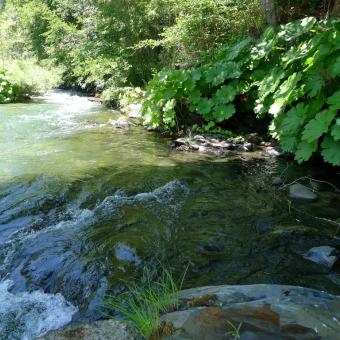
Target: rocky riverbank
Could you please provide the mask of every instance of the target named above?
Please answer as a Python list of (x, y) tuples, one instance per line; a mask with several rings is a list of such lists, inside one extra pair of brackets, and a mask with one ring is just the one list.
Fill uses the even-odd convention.
[[(223, 340), (228, 339), (283, 340), (287, 339), (306, 340), (318, 339), (337, 340), (340, 333), (340, 298), (323, 292), (311, 289), (291, 286), (259, 284), (257, 285), (235, 286), (214, 286), (190, 289), (180, 292), (181, 302), (180, 310), (163, 315), (161, 319), (163, 323), (172, 324), (174, 330), (173, 334), (164, 338), (168, 340)], [(69, 340), (73, 339), (94, 340), (129, 340), (138, 338), (132, 327), (124, 321), (110, 320), (105, 320), (86, 325), (71, 327), (50, 333), (38, 339), (41, 340)]]

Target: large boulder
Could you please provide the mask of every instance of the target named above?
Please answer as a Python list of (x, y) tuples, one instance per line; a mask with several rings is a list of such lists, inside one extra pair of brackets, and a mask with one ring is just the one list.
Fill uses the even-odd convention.
[(110, 319), (111, 320), (104, 320), (95, 322), (88, 324), (83, 324), (75, 326), (70, 326), (60, 330), (49, 332), (47, 335), (37, 338), (37, 340), (131, 340), (136, 339), (136, 335), (132, 327), (123, 321)]
[(203, 340), (212, 340), (233, 339), (237, 333), (240, 339), (274, 340), (281, 339), (320, 339), (335, 340), (339, 339), (340, 329), (340, 298), (312, 289), (290, 286), (258, 284), (260, 285), (206, 287), (186, 290), (180, 293), (181, 297), (189, 308), (164, 315), (162, 319), (173, 323), (177, 331), (166, 339), (171, 340), (188, 339)]

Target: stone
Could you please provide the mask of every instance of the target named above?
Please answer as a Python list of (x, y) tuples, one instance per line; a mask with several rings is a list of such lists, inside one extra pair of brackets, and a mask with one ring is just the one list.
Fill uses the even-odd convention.
[(275, 186), (281, 186), (284, 182), (281, 177), (274, 177), (272, 180), (272, 185)]
[(242, 147), (242, 151), (244, 151), (249, 152), (254, 150), (254, 145), (251, 143), (247, 142), (245, 143), (244, 143)]
[(111, 123), (111, 124), (114, 128), (118, 128), (120, 129), (129, 127), (131, 124), (125, 117), (121, 117), (117, 120), (109, 122)]
[(246, 138), (247, 142), (257, 145), (261, 144), (262, 140), (263, 141), (261, 137), (257, 134), (259, 133), (252, 133), (246, 136)]
[(37, 338), (37, 340), (132, 340), (136, 339), (136, 334), (132, 327), (127, 323), (123, 321), (110, 319), (111, 320), (107, 320), (97, 321), (92, 323), (66, 327), (66, 328), (59, 330), (50, 332), (45, 335), (41, 337)]
[(174, 141), (175, 146), (178, 146), (187, 145), (187, 140), (184, 138), (179, 138)]
[(129, 118), (134, 119), (140, 119), (142, 116), (141, 111), (142, 113), (142, 104), (138, 103), (132, 103), (134, 104), (130, 104), (123, 108), (122, 107), (122, 112), (126, 114)]
[(337, 261), (339, 257), (339, 252), (335, 248), (328, 246), (318, 246), (320, 247), (315, 247), (311, 248), (308, 252), (303, 255), (304, 258), (308, 260), (327, 267), (327, 268), (331, 269)]
[(240, 339), (275, 340), (287, 339), (305, 340), (321, 339), (334, 340), (339, 339), (340, 325), (340, 298), (323, 292), (311, 289), (291, 286), (263, 284), (235, 286), (218, 286), (195, 288), (180, 292), (181, 298), (185, 300), (193, 300), (207, 296), (216, 296), (213, 306), (191, 308), (166, 314), (162, 319), (173, 323), (177, 331), (172, 335), (165, 338), (169, 340), (191, 339), (200, 340), (214, 340), (227, 339), (226, 335), (234, 333), (236, 328), (240, 327), (239, 331)]
[(266, 153), (267, 154), (272, 157), (278, 157), (280, 156), (280, 152), (275, 149), (275, 148), (271, 146), (268, 146), (264, 148), (264, 150)]
[(177, 147), (176, 148), (177, 151), (185, 152), (190, 151), (190, 148), (188, 146), (184, 145), (181, 145)]
[(297, 183), (292, 185), (289, 187), (289, 197), (296, 200), (307, 201), (313, 201), (317, 200), (318, 196), (309, 188), (301, 184)]
[(220, 147), (220, 148), (225, 149), (231, 149), (232, 145), (232, 144), (225, 141), (223, 141), (219, 143)]

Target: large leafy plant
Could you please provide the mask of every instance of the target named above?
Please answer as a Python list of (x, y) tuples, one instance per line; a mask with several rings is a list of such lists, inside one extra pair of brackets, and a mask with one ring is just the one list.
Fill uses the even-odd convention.
[(16, 86), (11, 83), (8, 77), (4, 71), (0, 70), (0, 104), (3, 104), (11, 102), (15, 99), (17, 94), (17, 90)]
[(272, 118), (271, 134), (278, 139), (284, 151), (293, 152), (298, 162), (308, 161), (315, 152), (321, 153), (325, 161), (335, 165), (340, 165), (340, 86), (340, 20), (317, 21), (313, 16), (278, 27), (277, 31), (269, 27), (255, 44), (249, 39), (243, 39), (228, 46), (210, 63), (194, 69), (165, 71), (156, 75), (149, 84), (144, 105), (144, 119), (146, 124), (161, 129), (173, 129), (185, 111), (198, 114), (209, 124), (219, 123), (230, 118), (237, 111), (235, 98), (245, 94), (252, 99), (255, 115), (259, 118), (269, 114)]

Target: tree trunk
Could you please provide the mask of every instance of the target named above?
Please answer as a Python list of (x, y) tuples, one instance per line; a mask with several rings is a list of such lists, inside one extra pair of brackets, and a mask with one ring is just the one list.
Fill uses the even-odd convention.
[(334, 17), (340, 17), (340, 0), (334, 0), (333, 8), (332, 9), (330, 13), (331, 16)]
[(261, 10), (265, 13), (266, 19), (268, 24), (272, 25), (276, 25), (277, 21), (276, 14), (275, 0), (260, 0), (260, 2)]

